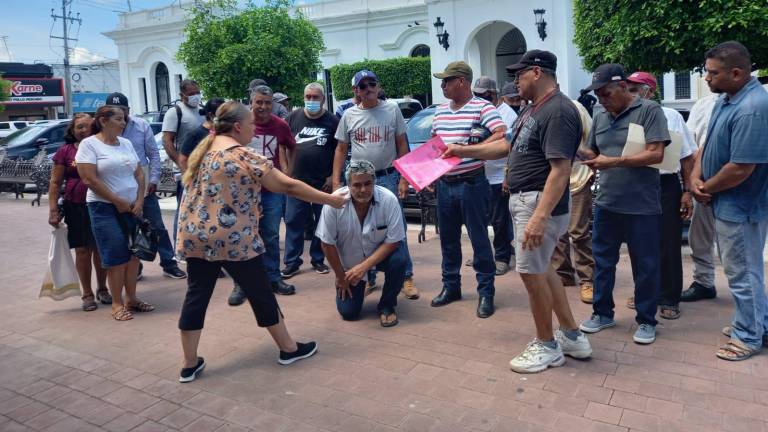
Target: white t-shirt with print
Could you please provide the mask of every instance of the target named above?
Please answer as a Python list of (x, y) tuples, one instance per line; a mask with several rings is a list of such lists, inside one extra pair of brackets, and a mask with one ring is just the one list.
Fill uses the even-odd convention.
[[(75, 159), (77, 163), (86, 163), (96, 165), (99, 179), (116, 195), (127, 202), (132, 203), (136, 200), (138, 187), (134, 174), (139, 162), (138, 157), (130, 141), (118, 136), (119, 145), (112, 145), (104, 143), (94, 135), (85, 139), (80, 143)], [(111, 202), (105, 198), (98, 195), (90, 188), (86, 197), (86, 202)]]

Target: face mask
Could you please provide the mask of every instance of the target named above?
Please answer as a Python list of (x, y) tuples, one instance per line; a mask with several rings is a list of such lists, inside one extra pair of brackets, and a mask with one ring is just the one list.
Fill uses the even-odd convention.
[(200, 94), (196, 94), (187, 97), (187, 105), (194, 108), (198, 106), (201, 102), (202, 98)]
[(306, 100), (304, 102), (305, 108), (308, 112), (314, 114), (318, 113), (322, 109), (320, 101), (316, 101)]

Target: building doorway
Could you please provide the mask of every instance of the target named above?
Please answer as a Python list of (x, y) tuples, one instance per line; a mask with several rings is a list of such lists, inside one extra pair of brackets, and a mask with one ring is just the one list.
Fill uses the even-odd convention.
[(155, 84), (157, 105), (157, 109), (160, 110), (163, 105), (170, 103), (169, 72), (167, 67), (164, 63), (160, 62), (156, 65), (155, 72)]

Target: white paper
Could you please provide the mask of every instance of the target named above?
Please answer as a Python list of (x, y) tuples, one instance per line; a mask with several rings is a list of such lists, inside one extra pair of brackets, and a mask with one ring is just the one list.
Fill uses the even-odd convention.
[[(677, 172), (679, 168), (679, 163), (682, 145), (682, 136), (675, 132), (669, 131), (671, 139), (670, 144), (665, 147), (664, 158), (662, 162), (658, 164), (648, 165), (653, 168), (666, 170), (670, 172)], [(628, 130), (627, 141), (622, 152), (622, 156), (631, 156), (639, 153), (645, 150), (646, 144), (644, 129), (641, 125), (630, 123)]]

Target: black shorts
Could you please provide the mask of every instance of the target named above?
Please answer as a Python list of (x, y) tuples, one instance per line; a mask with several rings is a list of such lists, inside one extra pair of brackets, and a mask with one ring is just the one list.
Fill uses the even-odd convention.
[(80, 248), (82, 247), (95, 248), (95, 242), (92, 231), (88, 209), (85, 203), (75, 203), (64, 201), (63, 207), (64, 215), (64, 222), (66, 223), (68, 231), (68, 240), (70, 248)]

